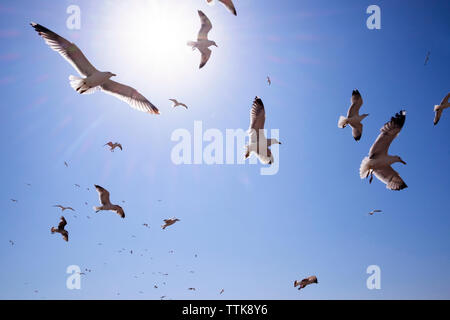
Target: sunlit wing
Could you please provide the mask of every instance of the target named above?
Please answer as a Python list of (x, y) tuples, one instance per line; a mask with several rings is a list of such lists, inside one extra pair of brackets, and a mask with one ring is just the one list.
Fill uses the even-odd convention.
[(369, 158), (373, 158), (379, 155), (387, 155), (389, 147), (393, 140), (397, 137), (401, 130), (405, 122), (406, 116), (406, 111), (403, 110), (398, 113), (388, 122), (381, 128), (381, 132), (375, 142), (372, 146), (369, 152)]
[(36, 23), (32, 22), (31, 25), (45, 41), (51, 48), (57, 52), (64, 58), (76, 69), (79, 74), (87, 77), (91, 75), (97, 71), (95, 67), (90, 63), (83, 53), (75, 44), (70, 42), (52, 31)]
[(201, 53), (201, 61), (199, 67), (200, 68), (201, 68), (206, 64), (210, 57), (212, 51), (208, 48), (199, 48), (199, 49)]
[(351, 100), (351, 105), (349, 109), (347, 114), (347, 118), (353, 117), (354, 115), (359, 114), (359, 111), (363, 103), (362, 97), (361, 96), (358, 90), (353, 90)]
[(255, 97), (250, 113), (250, 119), (249, 134), (251, 142), (257, 142), (259, 137), (260, 131), (264, 129), (265, 119), (265, 111), (263, 103), (261, 99), (257, 97)]
[(200, 30), (198, 34), (198, 41), (203, 40), (207, 40), (209, 31), (212, 29), (212, 25), (209, 19), (208, 18), (202, 11), (198, 10), (198, 13), (201, 20), (201, 26)]
[(385, 167), (375, 170), (374, 171), (374, 175), (381, 181), (386, 184), (386, 187), (391, 190), (401, 190), (408, 187), (407, 186), (406, 184), (397, 172), (390, 166), (385, 166)]
[(108, 191), (102, 187), (98, 185), (95, 185), (95, 187), (99, 195), (99, 199), (102, 205), (106, 205), (110, 204), (110, 195)]

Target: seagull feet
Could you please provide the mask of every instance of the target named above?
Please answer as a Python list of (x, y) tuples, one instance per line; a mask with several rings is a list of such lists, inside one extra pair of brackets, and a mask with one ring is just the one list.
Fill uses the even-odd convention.
[(373, 171), (371, 171), (371, 176), (369, 182), (371, 185), (373, 178)]

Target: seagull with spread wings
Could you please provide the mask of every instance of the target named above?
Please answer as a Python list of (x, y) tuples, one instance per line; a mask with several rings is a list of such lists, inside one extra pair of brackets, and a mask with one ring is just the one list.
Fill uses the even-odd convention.
[(202, 11), (198, 10), (198, 14), (200, 18), (201, 22), (201, 28), (198, 34), (197, 41), (188, 41), (187, 45), (192, 47), (192, 50), (198, 49), (201, 54), (201, 61), (199, 67), (200, 69), (206, 64), (210, 57), (212, 52), (209, 48), (210, 46), (214, 46), (218, 47), (214, 41), (208, 40), (208, 32), (212, 29), (212, 25), (210, 21), (206, 15)]
[(63, 215), (62, 217), (61, 215), (60, 221), (57, 228), (51, 227), (51, 232), (53, 235), (56, 231), (56, 233), (60, 233), (65, 241), (68, 241), (68, 231), (64, 229), (67, 224), (66, 220)]
[(52, 207), (55, 207), (60, 208), (62, 212), (66, 210), (76, 211), (71, 207), (65, 207), (61, 205), (57, 204), (59, 205), (55, 205)]
[(161, 226), (162, 228), (163, 229), (164, 229), (169, 226), (172, 225), (178, 221), (180, 221), (180, 219), (176, 218), (172, 218), (170, 219), (164, 219), (165, 224)]
[(383, 210), (374, 209), (376, 210), (373, 210), (367, 214), (372, 215), (375, 213), (381, 213), (382, 211)]
[(371, 184), (373, 178), (373, 174), (381, 181), (386, 184), (386, 187), (391, 190), (401, 190), (408, 187), (400, 176), (391, 166), (394, 163), (399, 162), (406, 165), (406, 162), (401, 159), (401, 157), (388, 155), (389, 148), (392, 142), (399, 134), (406, 120), (406, 111), (402, 110), (393, 117), (380, 130), (381, 132), (369, 152), (369, 156), (363, 159), (360, 168), (360, 175), (361, 179), (367, 178), (371, 174), (370, 182)]
[(444, 109), (449, 108), (450, 106), (449, 97), (450, 99), (450, 93), (448, 93), (441, 102), (440, 105), (435, 105), (434, 109), (435, 113), (434, 124), (435, 126), (439, 121), (441, 116)]
[(187, 109), (188, 109), (187, 105), (178, 101), (175, 99), (168, 99), (173, 102), (173, 108), (178, 107), (176, 106), (181, 106), (186, 108)]
[(305, 278), (300, 281), (295, 280), (294, 283), (294, 287), (299, 287), (298, 290), (299, 290), (306, 287), (306, 286), (314, 283), (318, 284), (318, 281), (316, 276), (311, 276), (306, 278)]
[(109, 79), (116, 74), (109, 72), (100, 72), (93, 66), (78, 47), (64, 38), (43, 26), (33, 22), (32, 21), (31, 25), (52, 49), (57, 52), (71, 64), (82, 77), (78, 77), (71, 75), (69, 78), (72, 88), (81, 94), (89, 94), (99, 90), (114, 96), (119, 99), (125, 102), (135, 109), (152, 114), (159, 114), (158, 109), (140, 93), (133, 88)]
[(271, 80), (269, 76), (267, 76), (267, 82), (270, 87), (271, 84)]
[(245, 154), (245, 159), (250, 157), (251, 153), (255, 153), (263, 164), (272, 164), (274, 160), (273, 156), (269, 148), (273, 144), (282, 144), (276, 139), (267, 139), (264, 134), (265, 112), (264, 105), (262, 101), (259, 97), (255, 97), (250, 113), (250, 124), (248, 132), (250, 143), (245, 146), (246, 153)]
[[(233, 0), (217, 0), (220, 2), (233, 14), (236, 16), (237, 16), (237, 13), (234, 5), (232, 1)], [(206, 0), (208, 4), (213, 5), (214, 3), (214, 1), (212, 0)]]
[(117, 205), (111, 204), (110, 199), (110, 194), (107, 190), (102, 187), (98, 185), (94, 185), (99, 195), (100, 203), (101, 201), (102, 206), (99, 207), (95, 206), (93, 207), (96, 212), (98, 212), (102, 210), (108, 210), (115, 211), (121, 218), (125, 218), (125, 214), (123, 209), (121, 206)]
[(352, 129), (352, 134), (355, 140), (358, 141), (360, 140), (362, 134), (363, 126), (361, 122), (364, 118), (368, 116), (368, 114), (359, 115), (359, 111), (363, 103), (363, 100), (358, 90), (353, 90), (351, 100), (351, 105), (347, 113), (347, 117), (340, 116), (338, 123), (338, 128), (345, 128), (348, 123)]
[(120, 148), (118, 149), (123, 150), (122, 145), (120, 143), (116, 142), (114, 143), (110, 141), (110, 142), (107, 143), (103, 146), (108, 146), (110, 147), (110, 151), (113, 152), (114, 152), (115, 147), (116, 148)]

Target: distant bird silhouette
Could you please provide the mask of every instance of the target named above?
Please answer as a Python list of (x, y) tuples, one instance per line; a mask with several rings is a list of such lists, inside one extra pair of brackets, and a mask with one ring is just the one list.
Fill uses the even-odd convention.
[(68, 167), (68, 163), (65, 161), (64, 160), (64, 164), (67, 168)]
[(172, 225), (178, 221), (180, 221), (180, 220), (176, 218), (172, 218), (170, 219), (164, 219), (165, 224), (161, 226), (162, 228), (163, 229), (164, 229), (169, 226)]
[(78, 184), (74, 184), (75, 187), (76, 185), (76, 187), (80, 188), (80, 185)]
[(114, 149), (118, 147), (121, 150), (123, 150), (121, 144), (117, 142), (114, 143), (110, 141), (111, 142), (106, 143), (104, 146), (108, 145), (110, 147), (110, 151), (113, 152), (114, 152)]
[(10, 199), (11, 201), (17, 203), (19, 201), (15, 199)]
[(267, 76), (267, 80), (269, 87), (271, 84), (271, 80), (269, 76)]
[(15, 243), (11, 240), (9, 240), (9, 243), (13, 246)]
[(71, 207), (65, 207), (61, 205), (57, 204), (59, 205), (55, 205), (52, 207), (55, 207), (60, 208), (62, 212), (66, 210), (76, 211)]
[(224, 289), (221, 289), (220, 293), (218, 294), (223, 294), (224, 293)]
[(196, 288), (190, 287), (192, 288), (188, 288), (188, 290), (192, 291), (196, 291)]
[(432, 52), (428, 51), (425, 59), (424, 66), (427, 65), (427, 64), (429, 60), (430, 54)]
[(375, 209), (377, 210), (371, 210), (373, 211), (369, 212), (369, 215), (373, 215), (374, 213), (378, 213), (383, 211), (381, 210)]
[(68, 241), (68, 231), (64, 229), (67, 224), (66, 220), (63, 215), (62, 217), (61, 215), (60, 222), (57, 228), (52, 227), (51, 230), (51, 232), (52, 234), (56, 232), (56, 233), (60, 233), (65, 241)]
[(198, 49), (201, 54), (201, 60), (199, 68), (201, 68), (206, 64), (210, 57), (212, 52), (209, 48), (210, 46), (214, 46), (218, 47), (215, 42), (208, 39), (208, 32), (212, 29), (212, 25), (210, 21), (207, 17), (202, 11), (198, 10), (198, 14), (200, 18), (201, 22), (201, 28), (198, 34), (197, 41), (189, 41), (187, 44), (192, 47), (193, 50)]
[(102, 210), (108, 210), (115, 211), (121, 218), (125, 218), (125, 214), (123, 208), (117, 205), (111, 204), (110, 199), (110, 195), (108, 191), (102, 187), (98, 185), (94, 185), (99, 195), (99, 199), (102, 205), (102, 206), (99, 207), (95, 206), (93, 207), (96, 212), (98, 212)]
[(181, 106), (186, 108), (187, 109), (188, 109), (187, 105), (178, 101), (175, 99), (168, 99), (173, 102), (173, 108), (178, 107), (176, 106)]
[(311, 276), (307, 278), (305, 278), (300, 281), (295, 280), (294, 283), (294, 287), (295, 287), (299, 286), (298, 290), (299, 290), (306, 287), (308, 285), (315, 283), (317, 284), (318, 283), (317, 278), (316, 276)]

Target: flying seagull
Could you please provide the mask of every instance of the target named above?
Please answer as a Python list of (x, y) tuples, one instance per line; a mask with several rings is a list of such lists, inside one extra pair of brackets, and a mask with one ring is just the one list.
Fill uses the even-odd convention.
[(294, 287), (295, 287), (299, 286), (298, 290), (299, 290), (306, 287), (306, 286), (314, 283), (318, 284), (318, 281), (316, 276), (312, 276), (305, 278), (300, 281), (295, 280), (294, 283)]
[(269, 76), (267, 76), (267, 80), (269, 87), (271, 84), (271, 80)]
[[(237, 16), (237, 13), (233, 3), (232, 0), (217, 0), (220, 2), (233, 14), (236, 16)], [(208, 4), (212, 5), (213, 4), (214, 4), (213, 0), (206, 0)]]
[(15, 244), (14, 241), (10, 240), (9, 239), (9, 243), (13, 246)]
[(142, 95), (133, 88), (111, 80), (110, 78), (117, 75), (110, 72), (100, 72), (91, 64), (80, 49), (74, 44), (50, 30), (32, 21), (31, 25), (52, 49), (56, 51), (72, 65), (83, 78), (71, 75), (69, 78), (72, 88), (81, 94), (88, 94), (93, 93), (99, 89), (127, 103), (132, 107), (141, 111), (152, 114), (159, 114), (158, 109)]
[(75, 184), (73, 185), (79, 188), (82, 187), (78, 184)]
[(19, 201), (15, 199), (10, 199), (11, 201), (17, 203)]
[(192, 288), (188, 288), (188, 290), (192, 291), (196, 291), (196, 288), (190, 287)]
[(360, 140), (362, 134), (363, 126), (361, 122), (364, 118), (368, 116), (368, 114), (359, 115), (359, 110), (363, 104), (363, 100), (358, 90), (353, 90), (351, 100), (351, 105), (347, 113), (347, 117), (340, 116), (338, 123), (338, 128), (345, 128), (348, 123), (352, 128), (352, 134), (355, 140), (358, 141)]
[(224, 289), (221, 289), (220, 293), (218, 294), (223, 294), (224, 293)]
[(104, 146), (108, 145), (110, 147), (110, 151), (113, 152), (114, 152), (114, 149), (118, 147), (121, 150), (123, 150), (121, 144), (117, 142), (114, 143), (110, 141), (111, 142), (106, 143)]
[(406, 165), (406, 163), (398, 156), (394, 156), (388, 155), (388, 150), (390, 145), (400, 132), (405, 122), (406, 116), (406, 111), (402, 110), (393, 117), (381, 128), (381, 132), (369, 152), (369, 156), (363, 159), (360, 168), (360, 175), (361, 179), (367, 178), (371, 174), (370, 182), (371, 184), (373, 177), (373, 173), (380, 180), (385, 183), (387, 188), (393, 190), (401, 190), (408, 187), (400, 176), (391, 166), (393, 163), (400, 162)]
[(444, 109), (449, 108), (450, 106), (449, 97), (450, 99), (450, 93), (448, 93), (441, 102), (440, 105), (435, 105), (434, 109), (435, 113), (434, 124), (435, 126), (439, 121), (441, 116)]
[(382, 210), (374, 209), (376, 210), (371, 210), (373, 211), (369, 212), (369, 215), (373, 215), (374, 213), (378, 213), (382, 212)]
[(430, 54), (432, 52), (428, 51), (425, 59), (424, 66), (427, 65), (427, 64), (429, 60)]
[(282, 144), (276, 139), (267, 139), (264, 134), (265, 112), (264, 106), (262, 101), (259, 97), (255, 97), (250, 113), (250, 125), (248, 131), (250, 141), (249, 145), (244, 146), (246, 150), (245, 159), (250, 157), (251, 153), (255, 153), (263, 164), (272, 164), (274, 160), (273, 156), (269, 148), (273, 144)]
[(65, 161), (64, 160), (64, 164), (67, 168), (68, 167), (68, 163)]
[(187, 105), (183, 103), (179, 102), (175, 99), (168, 99), (173, 102), (173, 108), (178, 107), (176, 106), (181, 106), (186, 108), (187, 109), (188, 109)]
[(61, 205), (57, 204), (59, 205), (55, 205), (52, 207), (55, 207), (60, 208), (62, 212), (66, 210), (70, 210), (75, 211), (72, 207), (65, 207)]
[(64, 216), (61, 216), (60, 221), (57, 228), (52, 227), (51, 230), (51, 232), (52, 234), (56, 232), (56, 233), (60, 233), (65, 241), (68, 241), (68, 231), (64, 228), (67, 224), (66, 220), (65, 220)]
[(198, 10), (198, 12), (201, 22), (201, 28), (198, 34), (197, 42), (193, 41), (188, 41), (187, 45), (192, 47), (192, 50), (198, 49), (201, 53), (201, 61), (199, 67), (200, 69), (206, 64), (210, 57), (211, 53), (210, 46), (214, 46), (218, 47), (214, 41), (208, 40), (208, 32), (212, 29), (212, 25), (210, 21), (207, 17), (202, 11)]
[(163, 229), (164, 229), (169, 226), (172, 225), (178, 221), (181, 221), (177, 218), (173, 218), (169, 219), (164, 219), (165, 224), (161, 226), (162, 228)]
[(110, 195), (108, 191), (102, 187), (98, 185), (94, 185), (99, 195), (100, 203), (101, 201), (102, 206), (99, 207), (95, 206), (93, 207), (96, 212), (98, 212), (102, 210), (108, 210), (115, 211), (121, 218), (125, 218), (125, 214), (123, 209), (119, 205), (115, 205), (111, 204), (110, 199)]

